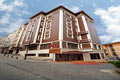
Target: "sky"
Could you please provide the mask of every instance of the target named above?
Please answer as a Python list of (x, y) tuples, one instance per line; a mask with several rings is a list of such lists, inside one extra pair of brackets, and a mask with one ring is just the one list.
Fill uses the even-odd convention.
[(120, 41), (120, 0), (0, 0), (0, 37), (1, 37), (16, 30), (17, 29), (21, 26), (25, 24), (25, 23), (30, 20), (28, 19), (32, 16), (41, 11), (47, 12), (51, 10), (60, 5), (62, 5), (74, 12), (78, 12), (82, 10), (86, 12), (88, 15), (94, 19), (94, 26), (96, 29), (99, 37), (102, 44), (107, 43)]

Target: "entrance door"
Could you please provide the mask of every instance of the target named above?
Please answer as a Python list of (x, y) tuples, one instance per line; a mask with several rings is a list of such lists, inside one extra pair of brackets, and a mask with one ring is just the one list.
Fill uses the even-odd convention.
[(83, 54), (77, 54), (78, 61), (79, 60), (83, 60)]

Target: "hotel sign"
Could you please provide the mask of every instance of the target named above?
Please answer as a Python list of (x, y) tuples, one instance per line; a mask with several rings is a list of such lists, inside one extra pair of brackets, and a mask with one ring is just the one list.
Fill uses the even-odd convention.
[(61, 53), (61, 49), (59, 48), (55, 48), (57, 49), (49, 49), (49, 53)]

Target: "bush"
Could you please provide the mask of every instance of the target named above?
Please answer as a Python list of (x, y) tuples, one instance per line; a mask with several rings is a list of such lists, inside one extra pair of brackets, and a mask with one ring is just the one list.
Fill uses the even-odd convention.
[(112, 64), (118, 68), (120, 68), (120, 60), (118, 61), (110, 61), (111, 65)]

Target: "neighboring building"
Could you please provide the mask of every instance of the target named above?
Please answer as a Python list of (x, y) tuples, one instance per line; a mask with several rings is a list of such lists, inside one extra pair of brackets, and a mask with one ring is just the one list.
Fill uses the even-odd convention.
[(41, 12), (31, 17), (29, 21), (23, 26), (25, 26), (17, 44), (21, 47), (19, 53), (19, 54), (24, 55), (26, 54), (26, 50), (29, 49), (27, 55), (31, 56), (35, 56), (46, 59), (51, 59), (55, 61), (59, 61), (82, 60), (86, 61), (93, 60), (100, 60), (104, 59), (105, 55), (103, 50), (99, 39), (98, 36), (94, 27), (94, 23), (93, 19), (89, 16), (83, 11), (77, 12), (79, 13), (74, 13), (66, 8), (62, 6), (60, 6), (46, 13), (41, 11)]
[(13, 43), (13, 39), (15, 32), (11, 32), (13, 33), (10, 33), (6, 35), (0, 39), (1, 40), (0, 44), (2, 46), (0, 46), (2, 54), (3, 53), (5, 53), (9, 51), (9, 49), (11, 54), (10, 46), (11, 47)]
[(24, 29), (24, 26), (21, 26), (19, 29), (13, 32), (8, 34), (1, 38), (0, 39), (0, 52), (3, 53), (16, 54), (18, 54), (20, 47), (19, 43), (18, 45), (19, 42)]
[(109, 56), (111, 57), (120, 56), (120, 42), (114, 42), (112, 43), (104, 44), (102, 45), (105, 51), (108, 55)]
[(21, 47), (18, 43), (19, 43), (21, 36), (22, 38), (22, 34), (24, 30), (25, 25), (24, 27), (24, 25), (22, 26), (17, 30), (15, 32), (13, 37), (11, 38), (13, 38), (13, 42), (10, 48), (9, 48), (11, 51), (11, 53), (16, 54), (18, 54)]

